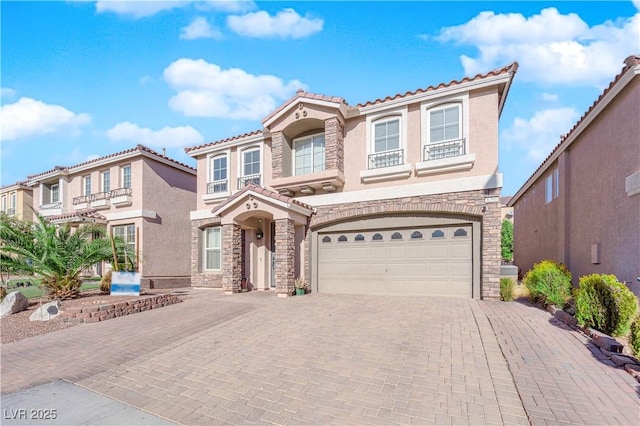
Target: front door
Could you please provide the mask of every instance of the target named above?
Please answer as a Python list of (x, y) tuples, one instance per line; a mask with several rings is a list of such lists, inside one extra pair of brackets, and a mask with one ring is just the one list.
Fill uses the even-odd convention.
[(272, 220), (270, 230), (270, 239), (271, 273), (271, 281), (270, 285), (272, 289), (276, 287), (275, 276), (276, 261), (275, 238), (275, 222)]

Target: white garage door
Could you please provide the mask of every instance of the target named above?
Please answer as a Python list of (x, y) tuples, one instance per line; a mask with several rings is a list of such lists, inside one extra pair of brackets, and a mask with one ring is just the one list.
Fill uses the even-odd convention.
[(409, 228), (368, 231), (319, 233), (318, 238), (318, 291), (332, 293), (349, 293), (426, 295), (472, 298), (472, 234), (470, 226)]

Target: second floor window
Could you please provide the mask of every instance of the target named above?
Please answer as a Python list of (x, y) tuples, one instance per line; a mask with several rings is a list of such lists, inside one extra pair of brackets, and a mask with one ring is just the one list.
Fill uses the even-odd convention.
[(210, 159), (209, 170), (211, 171), (207, 188), (207, 193), (216, 193), (228, 191), (228, 178), (227, 155), (220, 155)]
[(7, 198), (6, 196), (2, 196), (1, 201), (1, 210), (4, 212), (8, 211), (7, 210)]
[(12, 209), (15, 211), (17, 203), (17, 195), (15, 192), (10, 194), (10, 209)]
[(91, 185), (91, 177), (89, 176), (84, 176), (83, 179), (84, 194), (87, 198), (88, 197), (90, 196), (92, 192)]
[(368, 168), (370, 169), (394, 166), (404, 164), (403, 151), (401, 147), (401, 139), (400, 135), (401, 123), (401, 118), (397, 116), (385, 118), (375, 121), (372, 128), (373, 138)]
[(443, 108), (430, 111), (430, 143), (437, 143), (452, 140), (457, 140), (461, 138), (461, 130), (460, 126), (461, 122), (460, 117), (460, 105), (454, 105)]
[(295, 175), (302, 175), (321, 171), (325, 170), (325, 141), (324, 134), (318, 134), (299, 138), (294, 140), (294, 147)]
[(51, 203), (56, 203), (60, 202), (59, 184), (51, 184), (49, 190), (50, 198), (48, 201)]
[(111, 191), (110, 190), (110, 171), (106, 171), (102, 172), (102, 192), (106, 193)]
[(253, 150), (245, 151), (243, 154), (243, 176), (248, 176), (253, 175), (260, 174), (260, 152), (258, 148)]
[(131, 165), (125, 165), (127, 166), (123, 166), (121, 170), (122, 174), (122, 188), (131, 188)]

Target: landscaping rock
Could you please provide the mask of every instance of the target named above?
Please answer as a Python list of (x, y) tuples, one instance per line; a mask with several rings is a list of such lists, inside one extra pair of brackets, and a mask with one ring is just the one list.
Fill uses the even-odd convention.
[(637, 380), (640, 381), (640, 365), (634, 364), (625, 364), (623, 368)]
[(578, 325), (577, 324), (577, 319), (568, 313), (562, 310), (556, 310), (554, 314), (555, 317), (559, 319), (565, 323), (574, 326)]
[(599, 347), (610, 352), (622, 353), (623, 349), (623, 345), (611, 337), (607, 335), (596, 330), (590, 329), (590, 335), (594, 343)]
[(36, 309), (33, 313), (29, 318), (30, 321), (47, 321), (54, 318), (60, 314), (60, 310), (61, 302), (58, 300), (56, 300), (45, 304)]
[(610, 356), (610, 358), (616, 365), (620, 366), (624, 366), (628, 364), (635, 365), (637, 365), (635, 359), (631, 357), (623, 355), (618, 354), (614, 354)]
[(15, 291), (8, 294), (5, 298), (0, 305), (0, 318), (4, 317), (8, 315), (20, 312), (26, 309), (29, 304), (28, 300), (20, 291)]

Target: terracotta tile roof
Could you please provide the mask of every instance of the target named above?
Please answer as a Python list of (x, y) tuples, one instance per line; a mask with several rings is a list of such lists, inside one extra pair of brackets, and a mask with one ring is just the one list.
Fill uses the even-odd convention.
[(252, 191), (278, 201), (290, 204), (294, 204), (313, 212), (313, 207), (310, 206), (295, 199), (267, 189), (250, 182), (241, 190), (232, 195), (219, 205), (213, 208), (211, 212), (214, 214), (219, 210), (241, 197), (248, 191)]
[(196, 146), (189, 147), (185, 147), (185, 152), (188, 153), (192, 151), (207, 147), (216, 145), (235, 140), (244, 139), (242, 138), (263, 134), (263, 130), (256, 130), (254, 131), (235, 136), (230, 137), (223, 139), (207, 143)]
[(560, 136), (560, 141), (553, 149), (545, 159), (531, 175), (512, 198), (511, 203), (515, 203), (520, 196), (520, 192), (531, 182), (539, 171), (547, 167), (547, 162), (553, 157), (556, 152), (565, 147), (568, 143), (572, 134), (592, 112), (602, 100), (617, 84), (627, 72), (635, 67), (640, 65), (640, 55), (629, 55), (624, 61), (625, 65), (622, 69), (620, 73), (616, 76), (587, 110), (578, 120), (566, 134)]
[(318, 100), (335, 103), (340, 103), (348, 107), (348, 104), (344, 98), (340, 97), (324, 95), (306, 92), (300, 88), (291, 98), (284, 102), (275, 110), (263, 119), (261, 123), (264, 123), (285, 109), (292, 103), (299, 99), (307, 99)]
[(87, 161), (71, 166), (57, 166), (50, 170), (36, 174), (27, 176), (28, 180), (30, 180), (51, 173), (62, 171), (72, 172), (74, 169), (102, 161), (107, 159), (114, 158), (137, 151), (142, 152), (146, 152), (158, 157), (165, 159), (175, 164), (189, 169), (195, 171), (195, 168), (166, 156), (139, 143), (137, 146), (132, 148), (111, 154), (95, 159)]
[(513, 62), (512, 64), (496, 69), (484, 74), (478, 74), (472, 77), (465, 77), (460, 80), (453, 80), (448, 83), (441, 83), (436, 86), (432, 86), (422, 89), (418, 89), (412, 92), (408, 91), (403, 94), (399, 93), (392, 96), (388, 96), (383, 99), (377, 99), (373, 101), (369, 101), (356, 105), (356, 108), (364, 107), (373, 105), (418, 94), (425, 93), (436, 90), (462, 84), (462, 83), (471, 82), (476, 80), (511, 72), (516, 72), (518, 68), (518, 62)]
[(93, 219), (101, 221), (107, 221), (106, 217), (101, 214), (95, 210), (83, 210), (55, 216), (49, 216), (45, 218), (49, 221), (58, 222), (80, 221), (83, 219)]
[(19, 181), (11, 184), (5, 185), (4, 185), (0, 187), (0, 190), (3, 190), (12, 187), (26, 187), (26, 181)]

